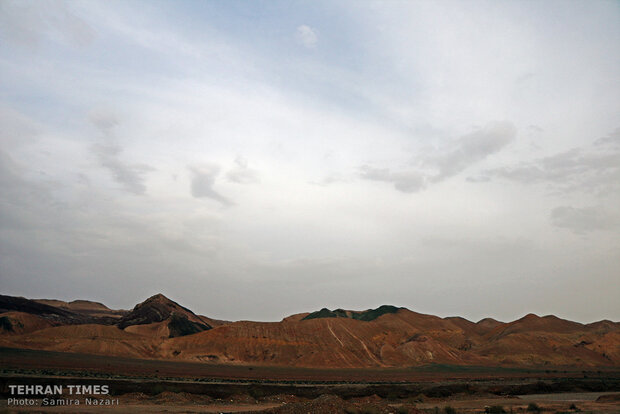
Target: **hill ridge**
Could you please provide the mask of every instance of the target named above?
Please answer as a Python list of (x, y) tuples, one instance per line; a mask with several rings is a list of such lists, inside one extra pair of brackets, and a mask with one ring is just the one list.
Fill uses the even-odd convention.
[(433, 364), (545, 368), (550, 366), (579, 367), (620, 367), (620, 323), (604, 320), (588, 324), (573, 322), (550, 315), (541, 317), (533, 314), (527, 314), (513, 322), (500, 322), (488, 317), (475, 323), (460, 317), (441, 317), (415, 312), (403, 307), (385, 305), (360, 311), (324, 308), (316, 312), (293, 315), (278, 322), (222, 321), (212, 324), (209, 318), (196, 314), (161, 294), (156, 294), (138, 304), (119, 319), (94, 318), (21, 298), (0, 295), (0, 346), (68, 352), (240, 365), (270, 365), (331, 368), (407, 367)]

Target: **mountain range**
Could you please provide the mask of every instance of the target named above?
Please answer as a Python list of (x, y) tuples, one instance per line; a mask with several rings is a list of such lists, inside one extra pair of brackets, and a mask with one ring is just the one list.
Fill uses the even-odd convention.
[(421, 366), (431, 364), (445, 364), (467, 366), (542, 367), (620, 367), (620, 323), (606, 320), (585, 324), (565, 320), (551, 315), (543, 317), (531, 314), (507, 323), (488, 318), (475, 323), (460, 317), (442, 318), (388, 305), (362, 311), (322, 309), (314, 312), (292, 315), (279, 322), (221, 321), (196, 314), (159, 293), (137, 305), (131, 310), (113, 310), (100, 303), (82, 300), (68, 302), (44, 299), (32, 300), (19, 297), (0, 295), (0, 346), (6, 347), (117, 356), (224, 364), (288, 366), (323, 368), (377, 368)]

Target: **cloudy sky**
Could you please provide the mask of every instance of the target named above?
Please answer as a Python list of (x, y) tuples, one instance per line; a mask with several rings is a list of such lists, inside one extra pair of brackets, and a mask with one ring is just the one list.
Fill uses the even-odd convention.
[(620, 3), (611, 1), (406, 1), (235, 1), (219, 2), (141, 1), (0, 1), (0, 284), (2, 293), (36, 298), (93, 299), (116, 308), (129, 308), (158, 291), (202, 314), (223, 319), (277, 320), (292, 313), (328, 308), (365, 309), (388, 303), (442, 316), (459, 315), (475, 320), (488, 316), (510, 321), (530, 312), (554, 315), (583, 322), (620, 317)]

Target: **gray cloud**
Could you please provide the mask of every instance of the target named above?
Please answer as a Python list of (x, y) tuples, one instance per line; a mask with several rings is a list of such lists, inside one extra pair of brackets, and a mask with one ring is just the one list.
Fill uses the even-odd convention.
[(416, 171), (405, 171), (393, 172), (387, 168), (381, 169), (365, 165), (360, 167), (360, 175), (362, 179), (392, 183), (397, 190), (408, 193), (412, 193), (422, 190), (425, 186), (425, 177), (420, 173)]
[(620, 147), (620, 128), (617, 128), (611, 133), (607, 136), (599, 139), (593, 144), (596, 146), (604, 146), (608, 145), (611, 146)]
[(192, 175), (191, 186), (191, 193), (194, 198), (209, 198), (219, 202), (225, 206), (230, 206), (234, 204), (231, 201), (217, 192), (213, 188), (216, 177), (219, 175), (220, 169), (217, 165), (205, 165), (198, 167), (188, 167)]
[(121, 146), (113, 141), (113, 129), (120, 123), (115, 114), (109, 111), (100, 109), (92, 111), (89, 115), (89, 120), (104, 136), (104, 142), (96, 144), (92, 147), (92, 151), (97, 158), (101, 166), (110, 171), (114, 180), (122, 185), (128, 191), (134, 194), (139, 195), (145, 194), (146, 188), (144, 174), (155, 169), (145, 164), (129, 164), (121, 160), (120, 156), (122, 152)]
[(620, 223), (620, 219), (617, 214), (612, 213), (602, 206), (586, 207), (581, 208), (568, 206), (560, 206), (553, 209), (550, 214), (550, 218), (553, 225), (562, 228), (568, 229), (578, 234), (583, 234), (594, 231), (611, 231), (617, 229)]
[(146, 188), (144, 174), (155, 169), (145, 164), (128, 164), (120, 160), (119, 156), (123, 150), (119, 145), (110, 142), (94, 145), (92, 151), (97, 157), (102, 167), (110, 171), (114, 180), (122, 185), (128, 191), (137, 195), (142, 195), (146, 193)]
[(515, 139), (516, 133), (516, 127), (511, 122), (493, 122), (482, 128), (461, 137), (451, 143), (450, 148), (442, 150), (436, 155), (419, 157), (417, 163), (431, 171), (411, 169), (399, 171), (395, 171), (385, 168), (376, 168), (366, 165), (360, 167), (360, 175), (362, 179), (392, 183), (396, 189), (403, 192), (412, 193), (424, 189), (428, 183), (436, 183), (456, 175), (473, 165), (483, 160), (490, 155), (498, 152)]
[(239, 156), (235, 160), (236, 165), (233, 169), (229, 170), (226, 174), (227, 179), (232, 182), (242, 184), (246, 184), (255, 183), (259, 181), (258, 177), (259, 175), (257, 170), (249, 168), (247, 159)]
[[(594, 145), (575, 148), (550, 156), (541, 158), (511, 166), (492, 169), (484, 172), (483, 177), (489, 178), (500, 178), (527, 184), (543, 183), (548, 185), (556, 191), (567, 192), (577, 190), (596, 193), (600, 195), (616, 193), (620, 190), (620, 133), (618, 130), (604, 138), (597, 140)], [(481, 180), (481, 176), (474, 180)]]
[(116, 114), (106, 109), (99, 108), (93, 110), (88, 114), (88, 118), (91, 123), (104, 134), (107, 135), (111, 134), (114, 127), (116, 127), (120, 123), (118, 118)]
[(475, 163), (483, 160), (488, 156), (498, 152), (511, 142), (513, 141), (516, 135), (516, 128), (511, 122), (495, 122), (489, 124), (483, 128), (461, 137), (454, 144), (453, 148), (438, 156), (426, 160), (427, 164), (438, 169), (437, 175), (431, 177), (431, 181), (437, 182), (456, 175)]

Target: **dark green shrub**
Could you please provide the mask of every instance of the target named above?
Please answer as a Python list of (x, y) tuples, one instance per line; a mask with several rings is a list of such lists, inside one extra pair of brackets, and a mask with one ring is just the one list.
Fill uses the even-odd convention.
[(444, 409), (445, 414), (456, 414), (456, 409), (450, 406), (445, 406)]
[(485, 407), (485, 413), (490, 414), (502, 414), (506, 413), (505, 408), (504, 410), (503, 406), (495, 405), (496, 406)]

